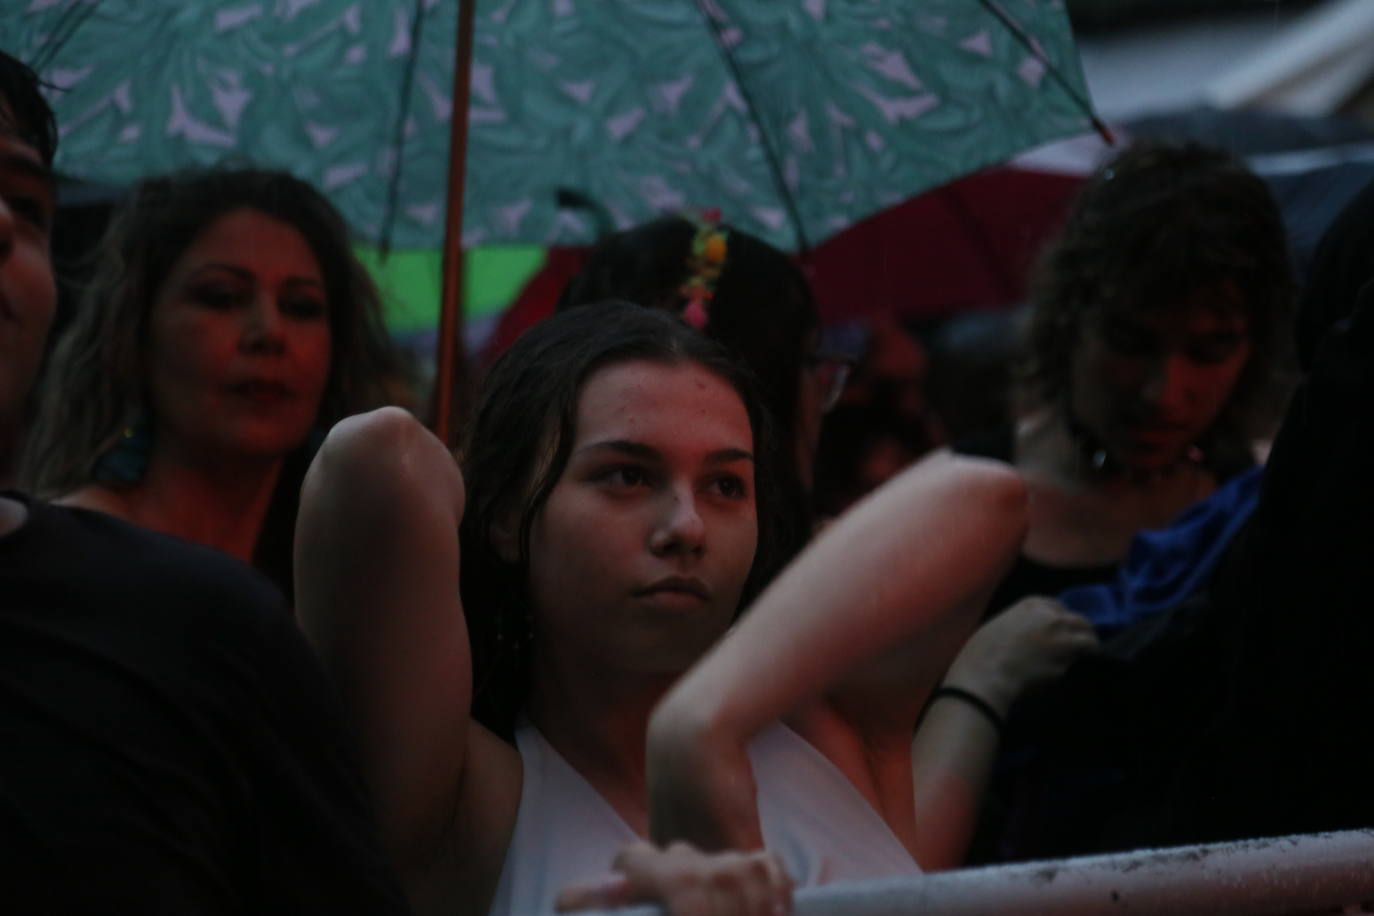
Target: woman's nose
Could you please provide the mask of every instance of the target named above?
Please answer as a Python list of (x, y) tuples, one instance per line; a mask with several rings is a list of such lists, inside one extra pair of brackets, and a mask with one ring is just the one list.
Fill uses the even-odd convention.
[(1183, 354), (1167, 353), (1159, 356), (1153, 363), (1142, 390), (1143, 400), (1158, 412), (1164, 414), (1171, 414), (1185, 407), (1191, 399), (1192, 383), (1189, 361)]
[(651, 547), (656, 554), (667, 555), (678, 553), (700, 554), (704, 548), (705, 524), (698, 508), (694, 494), (688, 487), (676, 487), (664, 494), (663, 513), (651, 537)]
[(276, 302), (266, 295), (259, 294), (246, 311), (245, 322), (241, 339), (241, 347), (245, 352), (264, 353), (279, 353), (285, 350), (285, 339), (282, 316)]

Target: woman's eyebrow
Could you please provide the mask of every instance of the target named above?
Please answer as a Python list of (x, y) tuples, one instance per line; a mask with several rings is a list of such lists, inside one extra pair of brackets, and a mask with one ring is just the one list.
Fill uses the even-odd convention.
[(228, 272), (238, 278), (250, 281), (253, 277), (252, 272), (240, 266), (225, 262), (208, 262), (199, 266), (189, 275), (188, 279), (196, 278), (203, 274), (218, 271)]
[(643, 443), (630, 440), (617, 439), (613, 440), (604, 440), (588, 444), (575, 450), (574, 454), (580, 454), (591, 451), (610, 451), (650, 461), (662, 461), (662, 454), (656, 449)]
[[(575, 450), (574, 454), (581, 454), (591, 451), (610, 451), (643, 460), (657, 462), (663, 462), (663, 453), (649, 445), (631, 440), (615, 439), (590, 443)], [(754, 456), (746, 450), (732, 447), (712, 451), (703, 459), (706, 464), (723, 464), (739, 461), (754, 461)]]
[[(223, 271), (229, 273), (242, 280), (251, 281), (256, 278), (252, 270), (233, 263), (216, 261), (203, 264), (198, 267), (189, 275), (188, 279), (193, 279), (205, 273), (217, 271)], [(308, 285), (323, 289), (324, 284), (321, 278), (305, 275), (292, 275), (285, 278), (284, 284), (297, 285)]]
[(751, 462), (755, 460), (753, 454), (743, 449), (735, 448), (726, 448), (712, 452), (705, 457), (705, 464), (725, 464), (737, 461), (747, 461)]
[(31, 179), (41, 183), (50, 195), (54, 193), (56, 188), (56, 177), (51, 169), (27, 155), (3, 149), (0, 153), (0, 170), (16, 174), (24, 178)]

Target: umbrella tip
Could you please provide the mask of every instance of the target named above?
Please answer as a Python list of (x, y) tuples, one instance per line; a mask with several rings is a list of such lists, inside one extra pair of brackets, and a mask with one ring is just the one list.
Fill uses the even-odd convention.
[(1090, 121), (1094, 129), (1108, 146), (1117, 146), (1117, 141), (1115, 136), (1112, 131), (1101, 119), (1094, 115), (1091, 117)]

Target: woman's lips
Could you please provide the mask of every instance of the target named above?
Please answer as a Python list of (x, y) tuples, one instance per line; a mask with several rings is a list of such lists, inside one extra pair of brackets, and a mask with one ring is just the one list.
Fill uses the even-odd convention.
[(1125, 427), (1126, 440), (1138, 446), (1157, 448), (1173, 446), (1185, 438), (1187, 434), (1187, 427), (1180, 424), (1166, 423), (1136, 423)]
[(702, 581), (694, 577), (678, 576), (671, 576), (636, 590), (634, 595), (644, 597), (664, 596), (668, 598), (693, 599), (697, 601), (706, 602), (710, 600), (710, 591)]
[(289, 399), (294, 396), (292, 389), (283, 382), (267, 379), (250, 379), (230, 386), (230, 391), (239, 396), (258, 403), (270, 403)]

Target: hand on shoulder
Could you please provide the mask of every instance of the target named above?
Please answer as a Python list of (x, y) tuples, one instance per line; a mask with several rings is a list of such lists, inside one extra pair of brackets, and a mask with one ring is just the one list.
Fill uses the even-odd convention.
[(1092, 625), (1087, 619), (1070, 611), (1054, 598), (1029, 595), (981, 626), (969, 640), (952, 664), (944, 683), (969, 690), (986, 700), (1004, 715), (1015, 700), (1027, 687), (1059, 676), (1080, 656), (1098, 650), (1099, 643)]

